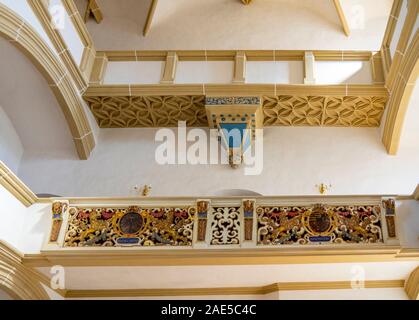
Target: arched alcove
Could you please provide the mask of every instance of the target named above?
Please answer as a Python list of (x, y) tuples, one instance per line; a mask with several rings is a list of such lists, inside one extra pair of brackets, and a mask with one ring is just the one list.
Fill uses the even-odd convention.
[[(43, 76), (54, 95), (63, 112), (74, 142), (78, 154), (81, 159), (87, 159), (95, 145), (95, 139), (80, 95), (77, 91), (73, 82), (56, 54), (50, 48), (33, 28), (14, 12), (4, 5), (0, 3), (0, 37), (4, 38), (25, 54)], [(22, 90), (30, 90), (29, 86), (24, 82), (19, 84)], [(31, 101), (27, 101), (29, 106)]]

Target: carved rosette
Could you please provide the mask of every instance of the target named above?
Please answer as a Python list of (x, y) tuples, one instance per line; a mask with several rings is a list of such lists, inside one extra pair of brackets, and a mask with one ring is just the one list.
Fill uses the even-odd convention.
[(382, 200), (382, 205), (384, 209), (387, 228), (387, 233), (389, 238), (395, 238), (397, 237), (396, 230), (396, 225), (395, 218), (396, 212), (395, 199), (393, 198), (387, 198)]
[(52, 225), (50, 235), (49, 242), (53, 243), (58, 241), (58, 239), (62, 224), (64, 216), (65, 213), (68, 207), (68, 202), (66, 201), (54, 201), (52, 205)]
[(206, 238), (206, 234), (207, 224), (208, 214), (210, 206), (210, 201), (208, 200), (198, 200), (197, 203), (198, 228), (197, 233), (197, 241), (200, 242), (205, 242)]
[(253, 224), (254, 216), (255, 204), (255, 200), (243, 200), (242, 206), (243, 210), (244, 222), (244, 240), (247, 241), (252, 241), (253, 239)]

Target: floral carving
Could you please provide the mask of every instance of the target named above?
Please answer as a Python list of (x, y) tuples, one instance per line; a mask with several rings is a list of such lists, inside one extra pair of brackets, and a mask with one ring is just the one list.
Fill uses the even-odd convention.
[(257, 236), (259, 245), (303, 244), (318, 243), (376, 243), (383, 242), (381, 229), (380, 216), (381, 211), (380, 206), (329, 206), (315, 205), (317, 206), (297, 207), (257, 207), (258, 223), (258, 229)]
[(239, 238), (240, 232), (239, 207), (213, 207), (212, 213), (211, 232), (211, 245), (224, 245), (239, 244), (240, 242)]
[(94, 246), (102, 246), (107, 247), (121, 245), (154, 246), (168, 245), (171, 246), (192, 246), (193, 227), (196, 208), (156, 208), (152, 209), (148, 208), (131, 207), (127, 208), (73, 208), (70, 209), (70, 215), (65, 240), (64, 246), (69, 247)]

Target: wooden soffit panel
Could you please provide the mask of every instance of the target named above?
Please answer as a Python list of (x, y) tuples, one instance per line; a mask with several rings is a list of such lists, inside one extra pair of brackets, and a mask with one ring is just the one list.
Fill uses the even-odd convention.
[(255, 85), (251, 84), (233, 85), (198, 85), (138, 85), (134, 86), (124, 85), (106, 85), (92, 86), (85, 92), (84, 97), (97, 121), (99, 126), (103, 128), (152, 127), (175, 127), (179, 121), (186, 121), (188, 126), (198, 127), (209, 126), (205, 109), (205, 96), (229, 97), (236, 96), (257, 96), (261, 98), (264, 121), (264, 126), (328, 126), (351, 127), (379, 127), (388, 97), (387, 90), (381, 85), (343, 85), (325, 86), (317, 85), (313, 86), (305, 85)]

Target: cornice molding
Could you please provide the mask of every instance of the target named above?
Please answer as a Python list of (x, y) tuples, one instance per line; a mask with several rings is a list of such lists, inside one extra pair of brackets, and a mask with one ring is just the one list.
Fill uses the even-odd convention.
[(46, 267), (56, 265), (61, 265), (65, 267), (118, 266), (179, 266), (202, 265), (246, 265), (297, 264), (330, 263), (390, 262), (403, 261), (416, 261), (419, 257), (419, 250), (411, 249), (406, 251), (398, 246), (385, 246), (371, 246), (360, 248), (284, 248), (280, 250), (268, 248), (246, 249), (245, 248), (204, 250), (199, 249), (189, 250), (181, 249), (169, 250), (165, 249), (157, 250), (144, 250), (133, 248), (121, 248), (99, 249), (90, 248), (82, 250), (75, 248), (70, 248), (53, 251), (54, 250), (43, 251), (39, 254), (24, 255), (23, 261), (25, 265), (33, 267)]
[[(66, 298), (119, 298), (150, 297), (197, 296), (228, 295), (265, 295), (271, 293), (283, 291), (291, 291), (328, 290), (349, 289), (354, 288), (350, 281), (325, 281), (323, 282), (289, 282), (275, 283), (267, 286), (249, 287), (236, 287), (202, 288), (176, 288), (154, 289), (112, 290), (68, 290), (65, 295)], [(364, 282), (364, 288), (403, 288), (404, 284), (404, 280), (368, 280)]]
[(37, 202), (38, 198), (16, 175), (12, 173), (4, 163), (0, 159), (0, 184), (20, 201), (24, 206), (28, 207)]
[(0, 288), (4, 288), (13, 298), (24, 300), (50, 300), (49, 296), (39, 282), (34, 279), (32, 269), (22, 264), (22, 254), (2, 241), (0, 241)]
[[(167, 56), (174, 53), (178, 56), (179, 61), (234, 61), (238, 53), (246, 56), (247, 61), (304, 61), (305, 50), (214, 50), (127, 50), (125, 51), (98, 51), (98, 53), (106, 56), (109, 61), (165, 61)], [(368, 61), (375, 52), (367, 51), (353, 51), (331, 50), (310, 50), (313, 54), (316, 60), (321, 61)]]
[(14, 12), (2, 4), (0, 4), (0, 35), (6, 38), (27, 56), (35, 65), (44, 77), (52, 90), (64, 114), (72, 134), (77, 151), (81, 159), (87, 159), (95, 145), (95, 140), (79, 93), (75, 88), (71, 78), (57, 56), (48, 46), (36, 32), (36, 31)]
[(277, 95), (336, 96), (373, 96), (388, 97), (388, 92), (384, 85), (359, 85), (355, 84), (345, 85), (303, 85), (281, 84), (169, 84), (131, 85), (127, 84), (115, 85), (92, 85), (85, 91), (83, 97), (106, 97), (129, 96), (165, 96), (169, 95), (178, 96), (191, 96), (195, 95), (218, 96), (273, 96)]

